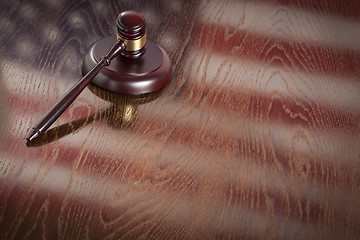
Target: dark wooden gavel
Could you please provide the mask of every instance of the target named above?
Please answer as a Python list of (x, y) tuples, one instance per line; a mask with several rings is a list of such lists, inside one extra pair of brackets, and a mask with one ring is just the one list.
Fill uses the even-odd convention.
[(130, 59), (136, 59), (142, 56), (146, 50), (146, 42), (145, 19), (143, 15), (134, 11), (126, 11), (118, 15), (116, 22), (117, 28), (117, 40), (110, 49), (106, 55), (102, 57), (96, 65), (78, 82), (49, 110), (29, 133), (26, 138), (27, 141), (31, 141), (47, 130), (59, 116), (63, 113), (90, 82), (104, 67), (109, 66), (112, 60), (116, 57), (120, 55), (123, 57)]

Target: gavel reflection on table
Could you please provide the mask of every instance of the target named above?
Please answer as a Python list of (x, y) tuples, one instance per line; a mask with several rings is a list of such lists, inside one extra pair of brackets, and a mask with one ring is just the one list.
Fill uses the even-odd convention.
[(108, 91), (119, 93), (137, 95), (155, 91), (165, 86), (170, 80), (172, 75), (170, 59), (165, 51), (155, 43), (151, 41), (147, 41), (145, 28), (146, 24), (144, 16), (138, 12), (132, 11), (126, 11), (119, 14), (116, 21), (117, 29), (117, 36), (112, 36), (104, 38), (93, 44), (85, 54), (82, 67), (83, 78), (72, 87), (43, 117), (30, 132), (25, 139), (30, 142), (46, 131), (59, 116), (63, 113), (90, 82)]

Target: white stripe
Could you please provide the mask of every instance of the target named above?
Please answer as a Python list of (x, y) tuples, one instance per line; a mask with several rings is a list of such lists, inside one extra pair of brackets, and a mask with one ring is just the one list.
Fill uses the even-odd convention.
[(306, 72), (293, 70), (248, 60), (230, 57), (220, 53), (195, 51), (190, 59), (191, 66), (187, 66), (193, 70), (190, 72), (191, 84), (202, 86), (210, 87), (214, 89), (221, 88), (238, 90), (240, 94), (248, 91), (257, 93), (261, 96), (272, 96), (275, 98), (288, 98), (295, 102), (299, 100), (309, 104), (322, 106), (334, 109), (347, 110), (345, 111), (360, 113), (360, 96), (359, 92), (360, 86), (360, 82), (358, 78), (335, 77), (330, 75), (315, 73), (310, 74)]
[(346, 20), (339, 17), (316, 13), (302, 9), (297, 9), (265, 2), (241, 1), (226, 1), (218, 0), (216, 1), (204, 1), (202, 6), (203, 10), (199, 11), (201, 20), (204, 24), (209, 23), (217, 24), (221, 27), (229, 26), (234, 28), (263, 35), (267, 38), (278, 38), (286, 40), (302, 42), (308, 42), (335, 47), (349, 49), (360, 52), (360, 23), (357, 21)]

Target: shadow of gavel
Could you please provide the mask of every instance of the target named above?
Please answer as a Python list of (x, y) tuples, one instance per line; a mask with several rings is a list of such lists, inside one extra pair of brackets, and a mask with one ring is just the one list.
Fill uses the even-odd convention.
[(83, 118), (63, 124), (57, 127), (52, 128), (31, 141), (27, 141), (27, 147), (35, 147), (44, 145), (58, 140), (96, 121), (106, 121), (107, 125), (116, 130), (125, 130), (131, 128), (132, 124), (136, 117), (138, 106), (155, 100), (160, 97), (163, 92), (166, 88), (166, 86), (156, 91), (150, 93), (138, 95), (130, 95), (113, 93), (102, 89), (90, 83), (89, 86), (90, 91), (100, 98), (112, 104), (104, 110)]

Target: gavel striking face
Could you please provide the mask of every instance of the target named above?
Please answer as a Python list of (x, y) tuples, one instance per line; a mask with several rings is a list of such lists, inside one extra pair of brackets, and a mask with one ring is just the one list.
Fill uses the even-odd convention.
[(138, 58), (144, 54), (146, 49), (146, 36), (145, 25), (146, 27), (145, 19), (143, 15), (137, 12), (133, 11), (128, 11), (120, 13), (116, 21), (117, 29), (117, 42), (112, 47), (108, 53), (103, 57), (105, 60), (106, 66), (110, 65), (111, 60), (116, 57), (120, 54), (124, 57), (132, 59)]
[[(165, 86), (171, 79), (171, 66), (169, 57), (163, 49), (153, 42), (147, 40), (147, 35), (145, 29), (146, 23), (143, 15), (134, 11), (126, 11), (119, 14), (116, 21), (117, 31), (117, 37), (110, 37), (104, 38), (95, 43), (90, 47), (85, 56), (83, 62), (82, 70), (84, 77), (71, 88), (44, 116), (26, 137), (27, 141), (31, 141), (47, 130), (56, 119), (63, 113), (82, 91), (91, 81), (100, 88), (117, 93), (121, 93), (137, 95), (155, 91)], [(106, 49), (111, 49), (109, 50), (106, 54)]]
[(145, 19), (143, 15), (134, 11), (128, 11), (120, 14), (119, 15), (116, 21), (117, 29), (117, 40), (121, 41), (125, 43), (125, 49), (121, 53), (122, 56), (135, 59), (143, 55), (146, 49), (146, 36), (145, 25), (146, 27)]

